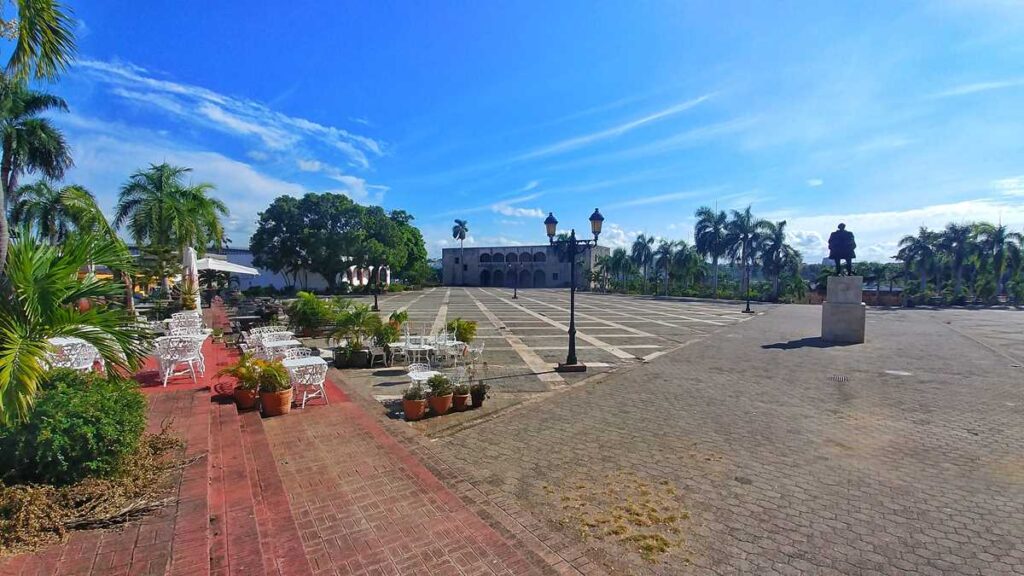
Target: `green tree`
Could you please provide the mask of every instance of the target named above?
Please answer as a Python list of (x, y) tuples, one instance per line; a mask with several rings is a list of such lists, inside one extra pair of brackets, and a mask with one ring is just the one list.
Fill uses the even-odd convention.
[(113, 222), (116, 229), (126, 225), (131, 238), (137, 246), (154, 245), (171, 246), (183, 254), (186, 247), (192, 246), (202, 254), (209, 245), (221, 245), (225, 239), (221, 218), (228, 215), (228, 209), (222, 201), (209, 195), (215, 186), (207, 183), (185, 184), (184, 178), (192, 169), (162, 163), (134, 173), (121, 188)]
[(954, 281), (953, 296), (957, 300), (961, 295), (964, 264), (972, 253), (973, 230), (972, 225), (949, 223), (940, 234), (938, 244), (940, 249), (949, 260)]
[(928, 272), (935, 264), (938, 240), (938, 235), (923, 226), (918, 229), (918, 234), (904, 236), (899, 243), (899, 250), (895, 258), (905, 263), (908, 270), (912, 269), (918, 272), (920, 284), (920, 291), (923, 295), (927, 290)]
[(763, 268), (772, 286), (772, 300), (778, 300), (782, 289), (782, 278), (787, 269), (791, 269), (795, 266), (799, 266), (799, 253), (786, 243), (786, 220), (774, 222), (764, 222), (764, 233), (760, 250)]
[(1004, 290), (1007, 265), (1012, 253), (1019, 251), (1024, 241), (1024, 235), (1010, 231), (1004, 224), (994, 225), (988, 223), (979, 223), (976, 228), (975, 233), (981, 249), (987, 256), (986, 260), (990, 260), (990, 272), (996, 283), (996, 295), (1002, 294)]
[(366, 235), (361, 228), (363, 223), (361, 207), (345, 195), (326, 193), (322, 194), (308, 193), (301, 200), (299, 209), (305, 224), (302, 233), (301, 240), (307, 259), (310, 271), (321, 275), (327, 283), (329, 290), (336, 291), (342, 273), (354, 264), (353, 260), (367, 255), (361, 245)]
[(468, 224), (468, 220), (455, 219), (452, 228), (452, 237), (460, 242), (460, 264), (459, 268), (460, 284), (464, 284), (464, 276), (461, 271), (462, 267), (465, 263), (464, 256), (464, 242), (469, 232)]
[(676, 246), (674, 242), (662, 239), (652, 254), (654, 269), (665, 279), (665, 296), (669, 295), (673, 264), (673, 260), (676, 250)]
[(110, 236), (115, 234), (97, 204), (94, 196), (82, 186), (70, 185), (59, 188), (54, 187), (49, 181), (42, 180), (38, 182), (20, 187), (17, 194), (19, 200), (12, 210), (11, 221), (14, 226), (24, 225), (31, 226), (41, 238), (48, 240), (53, 245), (63, 240), (71, 230), (90, 231)]
[(649, 269), (654, 260), (654, 245), (657, 239), (653, 236), (648, 236), (644, 234), (639, 234), (631, 245), (630, 253), (630, 257), (634, 265), (638, 269), (642, 271), (643, 292), (647, 293), (647, 284), (649, 277)]
[[(62, 133), (54, 126), (51, 120), (39, 115), (50, 110), (68, 111), (64, 100), (56, 96), (32, 90), (4, 75), (0, 75), (0, 129), (3, 149), (0, 161), (0, 204), (6, 216), (9, 207), (17, 202), (14, 192), (18, 187), (18, 180), (23, 174), (37, 172), (50, 179), (59, 180), (72, 164), (69, 148)], [(0, 218), (0, 273), (6, 262), (5, 256), (9, 240), (8, 222), (6, 218)]]
[(73, 59), (76, 51), (74, 33), (75, 23), (70, 10), (60, 3), (53, 0), (15, 0), (11, 3), (17, 7), (17, 19), (9, 19), (4, 9), (6, 4), (0, 6), (0, 23), (3, 29), (3, 38), (17, 41), (6, 66), (6, 75), (20, 82), (31, 79), (42, 80), (52, 80), (65, 70)]
[(710, 257), (712, 262), (712, 289), (714, 298), (718, 297), (719, 259), (727, 254), (728, 248), (726, 241), (728, 217), (724, 211), (717, 212), (706, 206), (698, 209), (695, 214), (697, 221), (694, 234), (695, 249), (704, 258)]
[(726, 246), (728, 246), (728, 253), (734, 260), (738, 260), (743, 270), (741, 285), (741, 292), (746, 293), (750, 282), (750, 268), (757, 256), (757, 251), (763, 236), (768, 229), (770, 223), (765, 220), (756, 218), (751, 211), (751, 206), (747, 206), (743, 211), (732, 210), (732, 217), (726, 225)]
[[(0, 422), (23, 419), (31, 408), (39, 380), (46, 368), (44, 360), (49, 347), (46, 339), (59, 336), (77, 337), (93, 344), (110, 370), (115, 367), (133, 371), (138, 369), (149, 350), (152, 337), (145, 325), (137, 322), (125, 308), (104, 302), (120, 299), (123, 288), (120, 282), (80, 273), (90, 263), (121, 271), (130, 271), (134, 262), (123, 244), (116, 239), (90, 233), (70, 233), (59, 247), (41, 242), (26, 232), (11, 244), (5, 274), (0, 277), (0, 413)], [(93, 304), (83, 312), (76, 304), (84, 298)]]
[(300, 199), (289, 196), (282, 196), (275, 199), (266, 210), (259, 213), (257, 227), (250, 239), (250, 251), (253, 256), (253, 265), (270, 270), (276, 274), (282, 274), (293, 285), (298, 286), (299, 273), (310, 267), (303, 243), (305, 224)]

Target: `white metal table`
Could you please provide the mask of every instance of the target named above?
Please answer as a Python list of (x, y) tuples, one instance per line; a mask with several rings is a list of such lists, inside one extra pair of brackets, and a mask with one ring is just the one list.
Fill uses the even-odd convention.
[(431, 370), (426, 371), (417, 371), (409, 372), (408, 375), (414, 384), (425, 382), (435, 375), (440, 375), (442, 372)]

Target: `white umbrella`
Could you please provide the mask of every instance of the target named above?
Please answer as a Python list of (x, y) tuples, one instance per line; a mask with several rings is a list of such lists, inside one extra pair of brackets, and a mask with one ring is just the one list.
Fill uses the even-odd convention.
[(260, 274), (259, 270), (253, 268), (219, 259), (209, 258), (205, 258), (197, 260), (197, 270), (211, 270), (230, 273), (257, 276)]
[(199, 282), (196, 251), (191, 247), (187, 247), (183, 256), (183, 262), (182, 285), (181, 290), (183, 302), (187, 291), (191, 290), (192, 294), (195, 296), (194, 301), (194, 305), (196, 310), (200, 309), (199, 294)]

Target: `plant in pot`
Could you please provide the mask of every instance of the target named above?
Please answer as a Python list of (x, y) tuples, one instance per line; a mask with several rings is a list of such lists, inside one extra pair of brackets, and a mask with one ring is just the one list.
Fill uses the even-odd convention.
[(265, 416), (276, 416), (289, 413), (293, 397), (293, 392), (288, 371), (280, 361), (265, 362), (261, 368), (259, 376), (259, 388), (260, 402)]
[(366, 368), (369, 364), (369, 353), (364, 343), (373, 336), (381, 323), (381, 318), (366, 304), (357, 304), (348, 309), (340, 312), (337, 321), (338, 328), (330, 335), (335, 340), (347, 340), (347, 346), (343, 349), (337, 350), (335, 354), (337, 368), (352, 367)]
[(426, 394), (421, 385), (415, 384), (406, 391), (403, 396), (403, 410), (406, 421), (413, 421), (421, 419), (425, 414), (428, 402), (427, 403)]
[(451, 408), (453, 400), (453, 387), (451, 382), (445, 375), (437, 374), (428, 379), (427, 384), (430, 389), (428, 396), (428, 402), (432, 412), (438, 415), (446, 414)]
[(490, 385), (485, 383), (481, 380), (469, 387), (469, 391), (471, 398), (471, 404), (473, 408), (477, 408), (481, 407), (484, 401), (488, 396), (488, 392), (490, 388)]
[(454, 386), (453, 391), (452, 406), (455, 411), (460, 412), (468, 409), (470, 402), (470, 388), (468, 384), (464, 383)]
[(449, 334), (453, 333), (458, 341), (468, 344), (474, 339), (477, 329), (477, 322), (472, 320), (466, 320), (458, 317), (446, 323), (446, 329)]
[(254, 408), (258, 397), (259, 379), (262, 366), (265, 362), (257, 359), (248, 354), (243, 354), (237, 362), (222, 369), (216, 374), (220, 376), (230, 376), (236, 379), (233, 395), (239, 409), (244, 410)]

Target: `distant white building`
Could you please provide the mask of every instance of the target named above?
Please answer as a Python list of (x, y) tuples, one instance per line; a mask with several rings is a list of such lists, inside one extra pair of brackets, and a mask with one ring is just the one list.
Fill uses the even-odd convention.
[[(442, 250), (442, 282), (449, 286), (492, 286), (513, 288), (568, 287), (570, 282), (569, 258), (560, 258), (556, 248), (549, 245), (447, 248)], [(576, 257), (579, 276), (577, 283), (578, 288), (589, 287), (587, 276), (599, 257), (609, 255), (611, 250), (603, 245), (587, 249)]]

